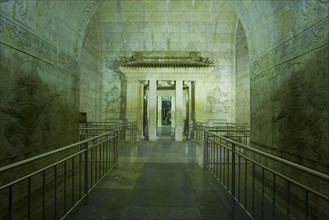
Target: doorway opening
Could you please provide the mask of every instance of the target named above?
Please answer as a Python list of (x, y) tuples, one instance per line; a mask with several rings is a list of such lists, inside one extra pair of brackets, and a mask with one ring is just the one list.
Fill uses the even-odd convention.
[(171, 139), (173, 139), (175, 134), (174, 127), (174, 123), (173, 119), (175, 112), (173, 112), (172, 97), (170, 96), (158, 96), (159, 100), (158, 111), (158, 116), (157, 114), (158, 119), (157, 134), (158, 138)]
[(161, 125), (164, 126), (171, 125), (171, 103), (172, 105), (171, 97), (162, 97), (162, 113), (161, 118), (162, 116)]

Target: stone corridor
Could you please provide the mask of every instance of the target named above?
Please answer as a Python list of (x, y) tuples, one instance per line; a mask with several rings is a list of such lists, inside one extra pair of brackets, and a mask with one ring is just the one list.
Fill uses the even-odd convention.
[(89, 197), (87, 205), (82, 205), (69, 215), (67, 219), (77, 220), (84, 219), (113, 219), (136, 220), (146, 219), (153, 220), (157, 219), (170, 220), (187, 220), (242, 219), (250, 219), (240, 208), (232, 209), (229, 196), (225, 190), (221, 191), (215, 188), (216, 183), (211, 175), (201, 167), (202, 161), (202, 154), (200, 145), (189, 142), (176, 142), (169, 140), (159, 140), (152, 142), (139, 142), (135, 145), (127, 144), (121, 144), (120, 149), (119, 164), (119, 168), (110, 172), (96, 187)]

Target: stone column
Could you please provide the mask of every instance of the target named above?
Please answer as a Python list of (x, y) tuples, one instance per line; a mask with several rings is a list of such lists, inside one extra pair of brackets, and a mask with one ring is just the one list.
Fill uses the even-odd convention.
[(189, 110), (188, 115), (189, 113), (189, 137), (188, 137), (190, 140), (193, 135), (193, 128), (191, 126), (193, 123), (193, 117), (192, 115), (193, 113), (192, 107), (193, 108), (192, 102), (193, 104), (192, 91), (192, 82), (189, 82), (188, 85), (188, 104)]
[(158, 105), (157, 108), (157, 125), (158, 127), (162, 127), (162, 98), (161, 96), (157, 96)]
[(181, 80), (176, 80), (175, 89), (176, 87), (176, 92), (175, 96), (176, 102), (175, 104), (176, 108), (176, 115), (175, 113), (176, 118), (175, 135), (175, 140), (178, 141), (182, 141), (183, 139), (183, 128), (184, 120), (183, 113), (184, 109), (183, 90), (183, 81)]
[(148, 123), (148, 128), (149, 140), (151, 141), (155, 141), (156, 139), (156, 128), (157, 130), (156, 121), (156, 113), (157, 115), (156, 109), (157, 105), (157, 101), (156, 99), (157, 97), (156, 92), (157, 94), (157, 89), (156, 80), (153, 79), (149, 81), (149, 92), (148, 111), (149, 116)]
[(137, 138), (143, 139), (143, 119), (144, 101), (144, 85), (148, 84), (147, 83), (147, 81), (143, 81), (138, 84), (137, 93), (137, 99), (138, 97), (137, 104)]
[(171, 128), (175, 128), (176, 121), (175, 118), (176, 118), (175, 114), (176, 110), (175, 112), (176, 105), (175, 96), (172, 96), (171, 99)]

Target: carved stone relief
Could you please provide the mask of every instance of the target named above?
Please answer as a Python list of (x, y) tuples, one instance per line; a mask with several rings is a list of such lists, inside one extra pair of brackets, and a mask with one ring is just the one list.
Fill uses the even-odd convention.
[(295, 37), (291, 40), (284, 43), (265, 54), (261, 56), (253, 62), (251, 70), (252, 72), (252, 77), (257, 77), (258, 74), (272, 66), (278, 65), (289, 59), (296, 57), (301, 54), (305, 53), (328, 42), (329, 30), (327, 27), (329, 26), (329, 18), (326, 18)]
[(40, 148), (44, 148), (52, 144), (50, 141), (50, 122), (48, 116), (52, 103), (60, 94), (54, 91), (45, 83), (40, 79), (39, 74), (43, 74), (40, 67), (37, 63), (28, 61), (21, 64), (16, 71), (19, 75), (10, 84), (9, 90), (2, 94), (0, 104), (1, 136), (1, 153), (0, 160), (8, 157), (12, 157), (32, 151)]
[(16, 0), (15, 3), (14, 8), (14, 12), (16, 15), (23, 16), (27, 14), (29, 7), (29, 1), (25, 0)]
[(329, 6), (325, 6), (327, 5), (322, 3), (329, 3), (329, 1), (327, 0), (302, 0), (302, 5), (301, 10), (303, 17), (304, 20), (310, 19), (316, 17), (320, 12), (322, 8), (325, 8)]
[(89, 4), (85, 9), (82, 14), (79, 21), (78, 26), (76, 33), (75, 50), (76, 55), (78, 55), (80, 51), (83, 40), (84, 35), (85, 33), (85, 29), (86, 29), (88, 25), (90, 20), (98, 6), (102, 1), (103, 0), (91, 0), (89, 3)]
[[(305, 63), (298, 62), (290, 65), (287, 69), (289, 71), (288, 76), (284, 82), (282, 82), (277, 92), (280, 96), (273, 95), (271, 100), (273, 103), (273, 116), (272, 120), (273, 128), (278, 130), (274, 132), (278, 141), (278, 147), (285, 151), (301, 155), (304, 157), (315, 160), (325, 161), (325, 157), (329, 155), (328, 145), (329, 131), (329, 83), (327, 74), (328, 70), (321, 69), (315, 74)], [(317, 71), (313, 67), (313, 71)]]
[(105, 107), (105, 112), (116, 115), (120, 113), (121, 111), (121, 100), (122, 98), (121, 93), (121, 89), (120, 87), (121, 83), (120, 79), (114, 79), (108, 82), (108, 88), (104, 95)]
[(208, 92), (207, 99), (206, 113), (216, 113), (218, 114), (223, 113), (227, 113), (229, 108), (230, 101), (228, 97), (229, 97), (227, 93), (223, 92), (219, 87), (216, 87), (214, 88)]
[(38, 37), (32, 33), (18, 26), (14, 23), (6, 18), (0, 17), (0, 37), (1, 35), (0, 41), (17, 49), (22, 50), (39, 58), (46, 61), (59, 66), (68, 70), (76, 72), (77, 70), (77, 63), (75, 59), (71, 56), (59, 50), (55, 47)]

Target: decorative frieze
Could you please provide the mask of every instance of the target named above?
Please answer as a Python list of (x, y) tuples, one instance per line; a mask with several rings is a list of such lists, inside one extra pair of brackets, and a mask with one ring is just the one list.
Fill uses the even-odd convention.
[(291, 61), (283, 63), (273, 68), (266, 70), (252, 80), (251, 91), (252, 102), (251, 105), (252, 117), (253, 141), (275, 148), (293, 155), (298, 155), (305, 158), (325, 164), (328, 164), (327, 160), (329, 152), (327, 147), (329, 143), (329, 129), (328, 127), (329, 117), (328, 113), (329, 103), (328, 59), (328, 46), (315, 50)]
[(75, 43), (75, 48), (74, 48), (76, 56), (77, 55), (79, 55), (84, 36), (85, 36), (85, 31), (88, 25), (91, 18), (94, 14), (99, 5), (103, 0), (91, 0), (88, 5), (84, 10), (79, 20), (78, 27), (76, 32)]
[(1, 43), (15, 48), (20, 51), (23, 51), (36, 57), (47, 62), (67, 70), (72, 71), (75, 73), (77, 72), (77, 63), (75, 59), (69, 55), (57, 49), (57, 48), (38, 37), (32, 33), (24, 29), (17, 25), (13, 22), (6, 18), (0, 16), (0, 35)]
[(133, 56), (129, 58), (125, 57), (125, 58), (121, 60), (120, 67), (124, 69), (130, 68), (137, 69), (141, 68), (145, 69), (150, 68), (157, 68), (155, 69), (162, 68), (173, 69), (180, 68), (205, 69), (214, 67), (214, 62), (209, 60), (209, 58), (204, 58), (200, 56), (200, 53), (195, 52), (191, 52), (188, 54), (182, 54), (182, 57), (172, 55), (164, 54), (160, 55), (156, 54), (157, 55), (150, 53), (136, 52)]
[(327, 18), (314, 25), (310, 28), (297, 35), (290, 40), (284, 43), (265, 54), (258, 58), (252, 65), (252, 72), (251, 77), (257, 77), (257, 75), (268, 69), (285, 62), (291, 59), (314, 49), (314, 48), (318, 48), (328, 43), (329, 31), (328, 27), (329, 25), (329, 18)]
[(25, 16), (27, 14), (29, 7), (30, 1), (24, 0), (17, 0), (15, 1), (14, 10), (15, 14), (21, 16)]
[(246, 9), (241, 1), (227, 1), (232, 7), (238, 16), (244, 29), (246, 35), (248, 40), (249, 52), (251, 57), (254, 57), (255, 55), (255, 49), (253, 45), (255, 43), (251, 40), (256, 38), (254, 36), (255, 31), (248, 13)]

